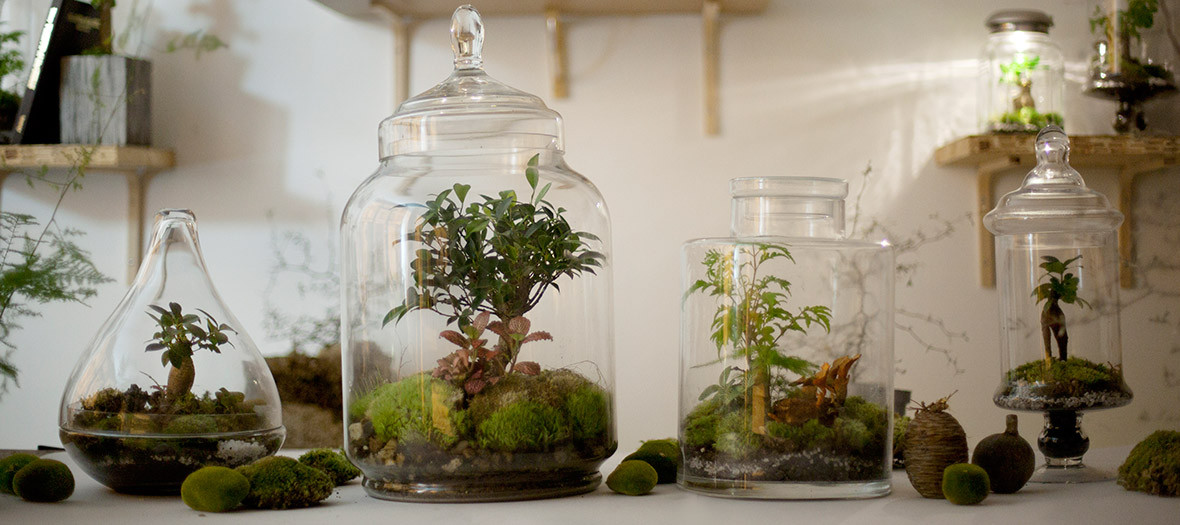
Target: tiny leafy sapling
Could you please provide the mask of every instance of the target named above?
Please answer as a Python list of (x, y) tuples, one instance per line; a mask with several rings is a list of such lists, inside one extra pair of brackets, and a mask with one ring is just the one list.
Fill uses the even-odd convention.
[(165, 393), (171, 401), (190, 393), (195, 379), (195, 369), (192, 356), (196, 350), (204, 349), (216, 353), (221, 353), (221, 345), (234, 346), (229, 340), (228, 334), (237, 332), (226, 324), (217, 322), (212, 315), (201, 309), (196, 309), (201, 315), (184, 313), (180, 304), (171, 301), (166, 309), (156, 305), (150, 305), (148, 315), (159, 325), (159, 330), (153, 334), (151, 342), (146, 346), (145, 351), (161, 351), (161, 361), (164, 366), (171, 366)]
[[(397, 323), (413, 310), (428, 310), (444, 316), (448, 325), (457, 324), (459, 331), (443, 331), (441, 336), (461, 348), (441, 361), (434, 375), (454, 379), (472, 396), (503, 373), (539, 371), (537, 364), (516, 362), (522, 344), (552, 337), (546, 332), (529, 332), (531, 322), (525, 317), (550, 289), (559, 290), (558, 279), (596, 273), (606, 259), (603, 253), (590, 249), (590, 243), (601, 240), (591, 233), (574, 231), (564, 215), (567, 210), (544, 200), (553, 183), (540, 186), (539, 156), (531, 157), (524, 171), (531, 193), (527, 200), (520, 200), (514, 190), (503, 190), (497, 196), (481, 195), (468, 201), (470, 185), (458, 184), (440, 192), (423, 205), (425, 209), (406, 238), (397, 242), (415, 242), (418, 246), (410, 263), (413, 276), (404, 301), (387, 312), (382, 324)], [(500, 338), (490, 351), (481, 337), (486, 328)]]
[(1053, 356), (1051, 350), (1051, 341), (1056, 341), (1058, 349), (1058, 358), (1062, 361), (1068, 360), (1068, 337), (1065, 314), (1059, 303), (1075, 304), (1083, 308), (1091, 306), (1087, 301), (1078, 296), (1080, 280), (1074, 273), (1068, 271), (1071, 265), (1083, 257), (1080, 255), (1063, 261), (1053, 256), (1042, 256), (1043, 262), (1038, 266), (1045, 271), (1040, 280), (1044, 281), (1034, 289), (1032, 293), (1038, 303), (1045, 302), (1040, 318), (1046, 366), (1052, 366)]
[[(787, 303), (791, 293), (791, 282), (773, 275), (760, 275), (763, 265), (777, 259), (795, 262), (786, 246), (771, 244), (760, 244), (751, 246), (741, 245), (727, 251), (711, 250), (705, 255), (706, 278), (697, 281), (686, 291), (686, 296), (699, 291), (718, 298), (720, 302), (714, 314), (711, 338), (717, 348), (719, 360), (740, 359), (745, 360), (746, 368), (740, 375), (748, 393), (744, 401), (750, 415), (750, 431), (765, 435), (772, 376), (774, 369), (784, 369), (800, 376), (807, 376), (816, 368), (814, 364), (786, 353), (779, 347), (780, 340), (790, 332), (804, 333), (815, 324), (830, 332), (831, 309), (820, 305), (800, 307), (796, 312), (789, 311)], [(739, 377), (732, 377), (727, 369), (722, 375), (717, 389), (705, 389), (720, 394), (732, 391), (732, 385)]]

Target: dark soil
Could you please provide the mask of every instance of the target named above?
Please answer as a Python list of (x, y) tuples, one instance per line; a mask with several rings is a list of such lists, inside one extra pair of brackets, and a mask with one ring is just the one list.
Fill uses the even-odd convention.
[(816, 449), (794, 452), (783, 452), (770, 449), (758, 449), (745, 458), (738, 458), (709, 449), (687, 452), (684, 459), (685, 476), (748, 481), (791, 482), (823, 482), (868, 481), (887, 479), (890, 475), (889, 466), (882, 457), (867, 458), (859, 456), (847, 455)]

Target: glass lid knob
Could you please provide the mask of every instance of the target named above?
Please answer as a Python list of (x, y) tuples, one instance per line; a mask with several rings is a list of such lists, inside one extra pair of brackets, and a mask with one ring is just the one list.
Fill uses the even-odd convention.
[(454, 62), (456, 69), (477, 69), (482, 67), (482, 49), (484, 37), (481, 17), (477, 10), (471, 5), (464, 5), (457, 8), (453, 13), (451, 27), (451, 46), (455, 56)]

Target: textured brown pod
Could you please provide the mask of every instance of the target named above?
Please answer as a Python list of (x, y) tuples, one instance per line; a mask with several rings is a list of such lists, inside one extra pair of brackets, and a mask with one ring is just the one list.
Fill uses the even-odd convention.
[(964, 430), (955, 418), (944, 411), (948, 409), (947, 397), (930, 404), (921, 403), (907, 429), (904, 455), (906, 471), (911, 483), (920, 495), (929, 498), (944, 498), (941, 485), (944, 470), (952, 464), (968, 462), (968, 448)]

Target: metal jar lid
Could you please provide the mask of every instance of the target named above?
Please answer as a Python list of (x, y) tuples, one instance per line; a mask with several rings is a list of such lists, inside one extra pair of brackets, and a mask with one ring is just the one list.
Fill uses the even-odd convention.
[(1051, 16), (1042, 11), (1025, 9), (1010, 9), (995, 12), (989, 16), (985, 24), (989, 29), (991, 33), (1015, 31), (1028, 31), (1044, 33), (1048, 33), (1049, 28), (1053, 26), (1053, 20)]

